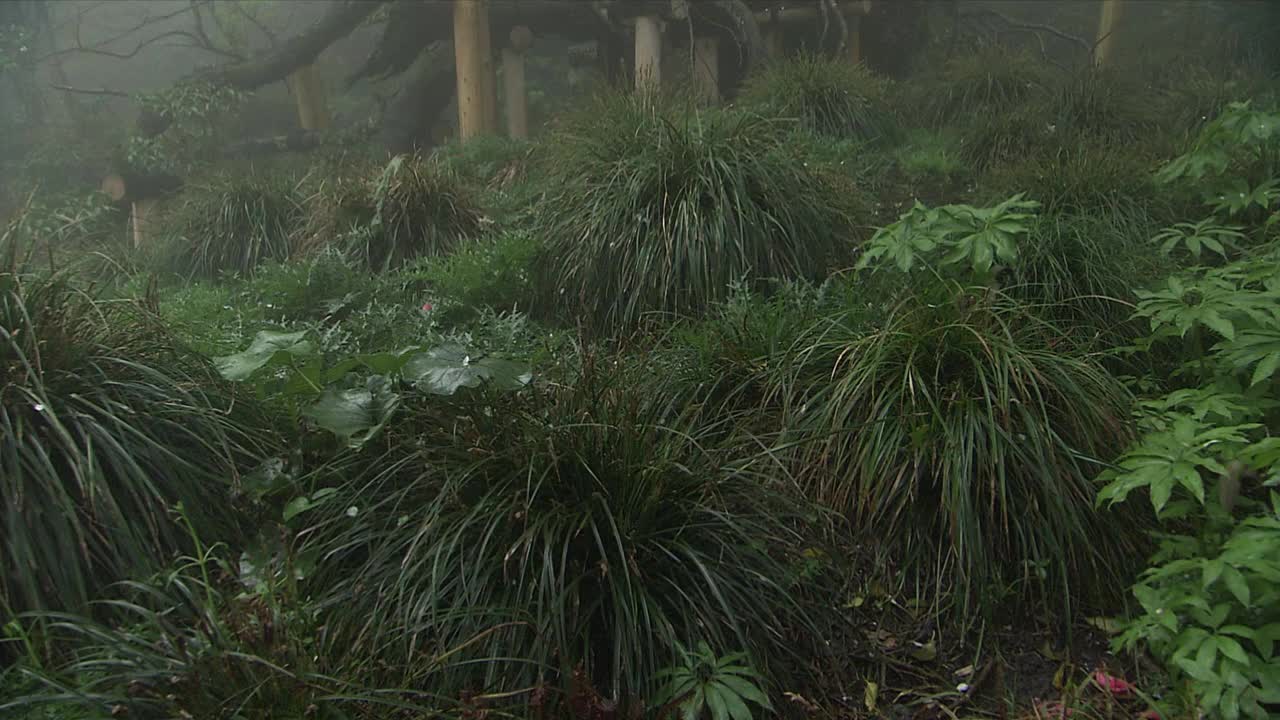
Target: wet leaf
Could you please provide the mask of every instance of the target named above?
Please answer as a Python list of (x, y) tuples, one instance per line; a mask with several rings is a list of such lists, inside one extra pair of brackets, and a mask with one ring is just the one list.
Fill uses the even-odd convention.
[(215, 366), (225, 379), (242, 382), (264, 367), (288, 364), (294, 358), (311, 356), (314, 352), (313, 344), (304, 339), (307, 331), (286, 333), (269, 331), (259, 331), (248, 349), (239, 353), (214, 358)]
[(465, 387), (472, 388), (486, 382), (492, 383), (500, 389), (513, 390), (523, 387), (531, 381), (531, 372), (527, 365), (502, 359), (476, 355), (457, 345), (445, 345), (411, 357), (404, 368), (404, 377), (421, 390), (437, 395), (452, 395), (459, 389)]
[(336, 435), (352, 448), (358, 448), (381, 431), (399, 406), (400, 396), (392, 390), (390, 381), (382, 376), (372, 376), (367, 379), (364, 387), (349, 389), (328, 388), (317, 403), (304, 413), (318, 425)]

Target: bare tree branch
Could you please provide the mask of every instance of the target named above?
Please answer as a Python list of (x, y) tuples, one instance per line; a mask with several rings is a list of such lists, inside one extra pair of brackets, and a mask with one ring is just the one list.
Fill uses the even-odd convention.
[(1093, 44), (1081, 38), (1048, 25), (1038, 23), (1022, 22), (990, 9), (983, 9), (962, 14), (961, 17), (972, 18), (986, 16), (998, 19), (1008, 27), (1036, 32), (1044, 32), (1074, 44), (1087, 52), (1092, 52)]
[(234, 3), (232, 6), (239, 15), (252, 24), (259, 30), (268, 41), (270, 47), (275, 49), (278, 45), (278, 39), (275, 33), (273, 32), (255, 16), (244, 9), (240, 3)]
[(79, 88), (66, 85), (54, 84), (50, 84), (49, 87), (60, 91), (78, 94), (82, 94), (100, 96), (106, 96), (128, 98), (132, 97), (129, 93), (121, 91), (104, 88)]
[[(110, 4), (100, 3), (78, 8), (74, 20), (74, 46), (52, 51), (37, 59), (37, 62), (44, 62), (71, 54), (88, 54), (121, 59), (129, 59), (135, 57), (144, 49), (164, 39), (182, 36), (192, 41), (190, 45), (184, 44), (179, 46), (197, 49), (229, 59), (240, 61), (244, 59), (241, 55), (216, 46), (205, 32), (200, 11), (201, 4), (209, 0), (191, 0), (191, 4), (179, 10), (154, 16), (149, 13), (134, 25), (110, 37), (92, 44), (86, 44), (82, 37), (82, 28), (87, 17), (95, 9)], [(130, 51), (110, 50), (110, 46), (150, 26), (167, 21), (191, 12), (194, 19), (194, 32), (186, 30), (170, 30), (138, 42)]]

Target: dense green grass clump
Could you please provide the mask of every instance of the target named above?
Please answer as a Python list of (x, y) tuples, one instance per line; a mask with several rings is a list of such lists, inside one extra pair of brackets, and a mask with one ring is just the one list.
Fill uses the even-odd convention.
[(840, 252), (850, 226), (849, 199), (828, 177), (810, 170), (788, 150), (775, 122), (733, 110), (682, 115), (660, 108), (646, 98), (603, 98), (590, 110), (571, 119), (558, 132), (548, 151), (556, 156), (547, 183), (549, 190), (533, 223), (547, 245), (540, 273), (554, 281), (547, 302), (598, 330), (634, 326), (646, 312), (695, 312), (728, 295), (732, 284), (744, 278), (801, 277), (817, 274)]
[(775, 480), (760, 475), (749, 461), (730, 463), (714, 448), (733, 421), (695, 422), (676, 393), (623, 380), (616, 363), (586, 357), (584, 372), (565, 386), (464, 404), (459, 411), (443, 411), (441, 402), (415, 403), (416, 452), (379, 460), (348, 476), (308, 537), (307, 550), (333, 560), (314, 586), (334, 615), (329, 624), (336, 647), (376, 657), (393, 666), (431, 648), (452, 647), (478, 637), (458, 659), (485, 661), (460, 667), (456, 685), (496, 692), (533, 687), (565, 688), (584, 679), (607, 697), (643, 703), (657, 687), (656, 671), (672, 663), (677, 645), (706, 640), (720, 652), (747, 651), (760, 670), (775, 669), (784, 647), (798, 651), (806, 623), (789, 585), (791, 559), (804, 547), (794, 529), (802, 519)]
[(224, 273), (250, 275), (263, 262), (286, 260), (291, 254), (291, 238), (303, 216), (298, 187), (283, 179), (236, 174), (215, 177), (204, 182), (187, 187), (178, 201), (167, 213), (160, 231), (168, 235), (167, 264), (179, 273), (191, 277), (215, 277)]
[(760, 73), (749, 78), (741, 91), (740, 104), (769, 116), (798, 122), (803, 129), (827, 136), (867, 141), (881, 139), (895, 134), (896, 123), (887, 104), (888, 83), (862, 65), (854, 65), (843, 60), (816, 56), (802, 56), (770, 64)]
[(1111, 71), (1090, 69), (1066, 75), (1045, 73), (1043, 82), (1030, 84), (1025, 92), (988, 109), (952, 118), (953, 123), (963, 128), (962, 152), (967, 160), (980, 169), (1086, 147), (1092, 152), (1109, 151), (1141, 156), (1166, 145), (1171, 123), (1162, 122), (1159, 95), (1135, 79)]
[(1000, 45), (986, 45), (974, 51), (949, 58), (936, 69), (904, 83), (903, 92), (904, 111), (932, 126), (955, 126), (976, 115), (1001, 115), (1009, 112), (1037, 93), (1041, 92), (1053, 82), (1052, 70), (1044, 63), (1023, 52), (1017, 52)]
[(230, 501), (239, 469), (269, 442), (265, 434), (251, 435), (251, 427), (265, 427), (249, 398), (232, 398), (206, 363), (184, 352), (153, 322), (134, 308), (98, 302), (60, 279), (40, 279), (9, 272), (0, 275), (0, 490), (7, 501), (0, 519), (0, 606), (12, 609), (80, 607), (102, 583), (169, 560), (187, 537), (170, 515), (179, 503), (196, 528), (210, 537), (224, 537), (240, 523)]
[(982, 195), (993, 200), (1019, 192), (1041, 203), (1045, 213), (1081, 213), (1085, 214), (1130, 213), (1149, 211), (1170, 212), (1168, 202), (1156, 188), (1152, 175), (1157, 164), (1149, 155), (1133, 150), (1119, 151), (1102, 146), (1081, 144), (1050, 149), (1046, 147), (1026, 157), (1008, 161), (990, 169), (981, 179)]
[(1133, 290), (1152, 284), (1173, 270), (1173, 263), (1153, 247), (1150, 239), (1159, 229), (1159, 222), (1135, 206), (1100, 212), (1046, 214), (1039, 219), (1022, 245), (1018, 261), (1006, 284), (1007, 293), (1030, 304), (1039, 314), (1051, 320), (1083, 342), (1105, 348), (1128, 344), (1143, 328), (1130, 320), (1136, 300)]
[(309, 249), (335, 245), (351, 259), (374, 271), (383, 271), (400, 267), (416, 257), (446, 254), (463, 242), (480, 234), (485, 223), (484, 216), (472, 192), (460, 178), (439, 165), (415, 156), (394, 157), (376, 176), (336, 184), (316, 194), (309, 203), (314, 209), (313, 219), (306, 230), (302, 245)]
[(813, 497), (847, 513), (858, 527), (874, 529), (892, 554), (932, 573), (941, 588), (958, 589), (961, 598), (985, 601), (981, 610), (991, 612), (1004, 594), (1059, 603), (1102, 596), (1116, 589), (1132, 529), (1094, 511), (1095, 475), (1129, 439), (1128, 394), (1120, 383), (1072, 347), (1072, 340), (1005, 297), (979, 290), (954, 294), (919, 291), (889, 308), (883, 319), (867, 322), (863, 308), (829, 316), (814, 323), (788, 362), (770, 371), (774, 403), (782, 408), (781, 423), (799, 444), (804, 484)]

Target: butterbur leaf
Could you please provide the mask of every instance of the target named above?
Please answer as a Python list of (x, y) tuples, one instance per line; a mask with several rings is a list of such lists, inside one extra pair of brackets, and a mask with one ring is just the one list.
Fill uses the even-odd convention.
[(445, 345), (411, 357), (404, 368), (404, 377), (415, 384), (420, 389), (433, 394), (451, 395), (461, 388), (474, 388), (485, 382), (491, 383), (499, 389), (514, 390), (522, 388), (531, 381), (532, 375), (527, 365), (502, 359), (476, 355), (457, 345)]
[(257, 371), (269, 365), (289, 364), (292, 358), (311, 356), (314, 352), (314, 348), (310, 342), (305, 340), (306, 330), (288, 333), (268, 331), (260, 331), (256, 335), (249, 348), (239, 353), (214, 358), (215, 366), (225, 379), (236, 381), (246, 380)]
[(382, 376), (371, 376), (366, 381), (364, 387), (351, 389), (328, 388), (318, 402), (304, 413), (319, 426), (335, 434), (351, 448), (358, 448), (381, 431), (399, 406), (400, 396), (392, 390), (390, 381)]

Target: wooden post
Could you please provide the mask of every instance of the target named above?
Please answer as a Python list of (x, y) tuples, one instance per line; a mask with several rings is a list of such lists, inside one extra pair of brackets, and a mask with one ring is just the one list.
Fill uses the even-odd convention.
[(637, 89), (655, 90), (661, 87), (662, 29), (660, 19), (655, 16), (640, 16), (635, 19), (635, 79)]
[(484, 82), (483, 77), (484, 62), (480, 50), (482, 35), (481, 28), (483, 17), (481, 0), (455, 0), (454, 11), (454, 36), (459, 136), (463, 142), (484, 133), (485, 127)]
[(720, 101), (719, 80), (719, 39), (714, 37), (695, 38), (693, 49), (693, 74), (695, 86), (700, 99), (709, 104), (716, 104)]
[(133, 233), (134, 249), (141, 248), (144, 242), (148, 238), (150, 231), (150, 218), (159, 200), (153, 198), (141, 198), (134, 201), (131, 206), (131, 221)]
[(849, 16), (846, 23), (848, 32), (847, 45), (850, 60), (855, 64), (859, 64), (863, 61), (862, 52), (862, 34), (861, 30), (862, 18), (860, 14), (855, 13)]
[(1094, 61), (1097, 66), (1103, 66), (1107, 64), (1112, 56), (1114, 35), (1121, 9), (1119, 0), (1103, 0), (1100, 16), (1096, 42), (1094, 48)]
[(771, 22), (764, 27), (762, 33), (765, 47), (769, 57), (775, 59), (779, 59), (783, 57), (785, 52), (783, 43), (781, 26), (775, 22)]
[(482, 90), (484, 102), (484, 124), (486, 133), (494, 134), (498, 133), (498, 121), (496, 83), (496, 72), (491, 35), (491, 27), (488, 0), (478, 0), (481, 6), (481, 18), (479, 28), (479, 50), (482, 66)]
[(301, 128), (305, 130), (323, 130), (328, 128), (330, 123), (323, 86), (314, 64), (309, 64), (301, 67), (289, 76), (289, 84), (295, 99)]
[(512, 138), (525, 139), (529, 137), (528, 114), (528, 104), (525, 67), (525, 54), (532, 44), (533, 34), (526, 26), (517, 26), (510, 32), (510, 46), (503, 49), (503, 75), (508, 134)]

